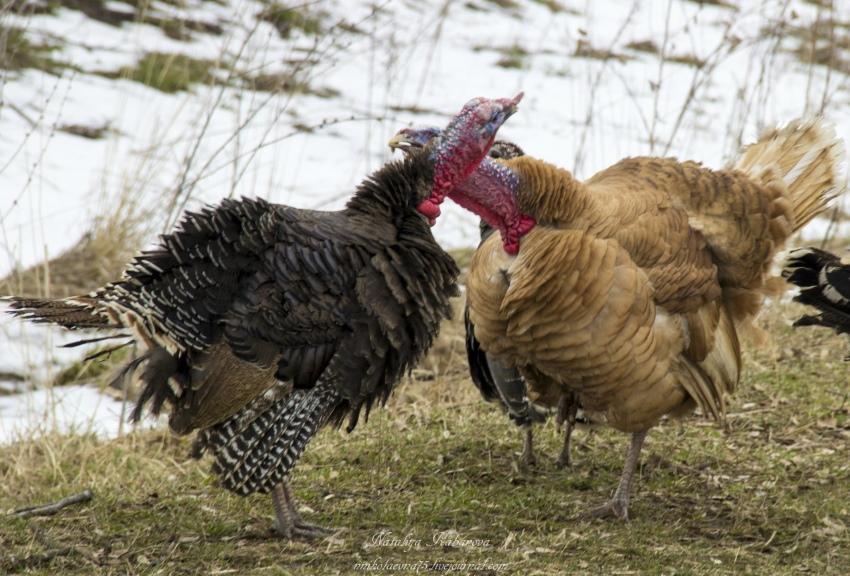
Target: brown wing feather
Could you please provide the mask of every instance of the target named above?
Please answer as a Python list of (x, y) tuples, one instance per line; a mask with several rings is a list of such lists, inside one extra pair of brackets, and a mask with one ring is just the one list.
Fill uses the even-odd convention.
[[(662, 312), (658, 323), (649, 280), (615, 240), (596, 238), (582, 231), (537, 228), (524, 238), (522, 251), (516, 259), (500, 257), (498, 240), (486, 243), (475, 256), (469, 278), (470, 313), (488, 352), (517, 366), (530, 366), (549, 378), (536, 378), (529, 382), (532, 399), (551, 404), (558, 395), (551, 387), (557, 384), (579, 393), (582, 406), (605, 417), (613, 425), (624, 430), (643, 429), (682, 402), (685, 393), (667, 373), (671, 359), (682, 349), (684, 342), (681, 325)], [(508, 278), (507, 291), (501, 282), (494, 285), (493, 279)]]
[(716, 267), (703, 235), (690, 226), (689, 214), (671, 198), (663, 170), (654, 162), (645, 162), (640, 159), (628, 159), (589, 179), (585, 186), (594, 203), (604, 215), (595, 222), (590, 229), (602, 236), (616, 239), (640, 268), (647, 274), (653, 286), (655, 302), (670, 312), (682, 312), (695, 310), (721, 296)]
[(769, 133), (744, 153), (734, 170), (712, 171), (692, 162), (653, 158), (627, 158), (580, 184), (570, 173), (528, 156), (504, 162), (519, 176), (518, 204), (521, 211), (535, 218), (539, 225), (523, 238), (517, 258), (506, 257), (497, 240), (485, 243), (473, 259), (469, 284), (470, 312), (480, 340), (487, 351), (539, 378), (529, 378), (530, 393), (544, 399), (558, 397), (558, 386), (577, 393), (585, 409), (602, 412), (611, 424), (623, 430), (644, 430), (665, 413), (678, 413), (696, 404), (708, 415), (721, 420), (725, 412), (725, 396), (734, 390), (740, 376), (741, 358), (737, 329), (747, 325), (774, 284), (768, 274), (774, 255), (791, 234), (820, 211), (840, 188), (840, 147), (831, 131), (812, 121)]

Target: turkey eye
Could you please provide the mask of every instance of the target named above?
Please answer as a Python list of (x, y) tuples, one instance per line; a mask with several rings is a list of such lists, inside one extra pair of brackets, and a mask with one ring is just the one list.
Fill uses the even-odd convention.
[(502, 156), (501, 152), (497, 150), (491, 149), (490, 154), (491, 157), (494, 158), (501, 158)]

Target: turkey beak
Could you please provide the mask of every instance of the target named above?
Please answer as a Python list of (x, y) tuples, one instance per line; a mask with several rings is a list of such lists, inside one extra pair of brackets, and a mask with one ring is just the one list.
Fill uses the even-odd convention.
[(497, 101), (503, 108), (501, 118), (502, 124), (511, 116), (516, 113), (518, 109), (518, 105), (525, 95), (522, 91), (513, 98), (509, 99), (508, 98), (498, 99)]
[(421, 148), (422, 146), (418, 143), (407, 138), (406, 135), (400, 132), (393, 136), (388, 142), (391, 152), (397, 149), (406, 152), (416, 148)]
[(496, 100), (501, 108), (495, 118), (484, 127), (484, 131), (490, 135), (494, 135), (499, 129), (511, 116), (517, 112), (519, 102), (523, 99), (524, 93), (521, 92), (511, 99), (505, 98)]
[(392, 152), (397, 149), (403, 149), (408, 148), (411, 146), (410, 142), (406, 141), (403, 135), (398, 133), (388, 141), (388, 145)]
[(518, 105), (524, 96), (524, 92), (519, 92), (514, 98), (508, 99), (498, 99), (497, 102), (503, 106), (506, 114), (506, 119), (512, 115), (517, 111)]

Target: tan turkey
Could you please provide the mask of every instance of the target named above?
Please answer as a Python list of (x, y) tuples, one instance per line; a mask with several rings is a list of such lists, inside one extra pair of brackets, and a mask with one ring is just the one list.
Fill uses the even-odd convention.
[(477, 214), (498, 230), (475, 252), (467, 284), (470, 315), (483, 350), (507, 367), (517, 367), (526, 379), (531, 400), (554, 408), (566, 394), (574, 394), (590, 417), (632, 435), (632, 441), (614, 498), (593, 513), (627, 518), (632, 478), (647, 431), (666, 415), (684, 415), (699, 407), (704, 415), (723, 420), (728, 396), (738, 384), (742, 368), (739, 335), (744, 332), (758, 333), (752, 323), (766, 296), (784, 290), (785, 283), (769, 274), (775, 255), (795, 232), (824, 210), (829, 201), (844, 190), (842, 144), (831, 130), (815, 119), (767, 132), (726, 169), (713, 171), (695, 162), (650, 157), (627, 158), (581, 182), (567, 171), (527, 155), (505, 161), (487, 160), (448, 197)]
[[(548, 417), (551, 410), (529, 401), (526, 381), (516, 367), (507, 367), (483, 350), (475, 332), (475, 326), (471, 320), (468, 301), (464, 309), (465, 339), (468, 365), (471, 379), (485, 401), (498, 403), (508, 415), (509, 419), (523, 430), (523, 449), (520, 461), (526, 466), (536, 465), (537, 461), (534, 449), (533, 434), (534, 425), (544, 422)], [(578, 414), (578, 402), (573, 395), (565, 395), (557, 408), (557, 423), (564, 426), (564, 443), (556, 462), (559, 467), (568, 467), (572, 466), (571, 447), (572, 434), (577, 421), (588, 422), (583, 416)], [(403, 128), (389, 142), (390, 148), (402, 150), (406, 155), (426, 146), (442, 132), (440, 128)], [(524, 151), (516, 144), (498, 139), (489, 151), (489, 158), (509, 160), (524, 155)], [(482, 218), (480, 225), (481, 246), (496, 231)]]

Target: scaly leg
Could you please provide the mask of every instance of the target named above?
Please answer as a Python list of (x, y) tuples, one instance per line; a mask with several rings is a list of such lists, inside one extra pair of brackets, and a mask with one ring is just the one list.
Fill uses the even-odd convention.
[(564, 442), (562, 450), (556, 462), (556, 466), (561, 468), (566, 467), (571, 467), (572, 463), (571, 458), (571, 436), (575, 427), (578, 405), (577, 398), (572, 393), (562, 397), (559, 408), (558, 419), (558, 424), (564, 423)]
[(284, 481), (275, 487), (271, 494), (276, 515), (276, 529), (280, 536), (287, 539), (302, 538), (308, 539), (324, 537), (332, 533), (332, 530), (309, 524), (302, 519), (297, 511), (291, 492), (287, 483)]
[(537, 463), (533, 447), (533, 425), (529, 423), (522, 426), (524, 433), (523, 450), (521, 458), (522, 464), (527, 467), (536, 465)]
[(628, 520), (628, 509), (632, 480), (639, 458), (640, 452), (648, 430), (633, 433), (629, 450), (627, 454), (618, 486), (611, 500), (601, 506), (590, 511), (590, 517), (614, 517), (624, 520)]

